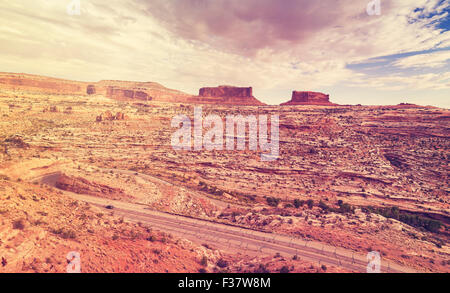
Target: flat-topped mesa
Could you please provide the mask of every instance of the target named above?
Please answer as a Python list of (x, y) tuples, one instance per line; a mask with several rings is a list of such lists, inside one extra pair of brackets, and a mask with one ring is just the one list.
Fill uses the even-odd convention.
[(329, 95), (322, 93), (318, 92), (304, 91), (293, 91), (292, 95), (292, 99), (288, 102), (281, 104), (282, 106), (285, 105), (336, 105), (329, 101)]
[(199, 96), (192, 99), (192, 102), (198, 103), (217, 104), (242, 105), (264, 105), (263, 103), (256, 99), (253, 95), (252, 87), (246, 87), (224, 86), (220, 86), (216, 87), (207, 87), (199, 89)]
[(199, 91), (199, 96), (204, 97), (240, 97), (244, 98), (246, 97), (250, 98), (253, 97), (252, 92), (252, 87), (244, 87), (224, 86), (220, 86), (218, 87), (209, 87), (201, 88)]
[(21, 73), (2, 73), (0, 75), (0, 89), (24, 92), (42, 93), (49, 94), (76, 95), (85, 95), (87, 86), (84, 82), (73, 81), (61, 79)]

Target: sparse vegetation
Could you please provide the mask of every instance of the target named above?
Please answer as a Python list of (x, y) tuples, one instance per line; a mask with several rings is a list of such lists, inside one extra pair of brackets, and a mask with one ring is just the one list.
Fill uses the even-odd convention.
[(14, 221), (13, 220), (12, 226), (13, 224), (13, 229), (22, 230), (25, 228), (25, 220), (23, 219), (19, 219)]
[(228, 266), (228, 262), (225, 260), (221, 258), (221, 260), (220, 258), (217, 262), (217, 266), (221, 268), (226, 268)]
[(207, 266), (208, 264), (208, 260), (207, 256), (203, 256), (200, 262), (201, 265), (203, 266)]
[(443, 225), (440, 221), (427, 218), (419, 215), (415, 215), (401, 210), (397, 207), (393, 207), (383, 208), (373, 207), (369, 206), (364, 208), (364, 210), (374, 213), (379, 214), (387, 218), (392, 218), (414, 227), (423, 229), (430, 232), (437, 233)]
[(272, 197), (267, 197), (266, 200), (268, 205), (273, 207), (277, 207), (281, 200), (280, 198)]
[(254, 273), (270, 273), (270, 271), (265, 264), (259, 264), (258, 268), (255, 269)]
[(52, 229), (51, 232), (56, 235), (58, 235), (64, 239), (75, 239), (76, 237), (76, 233), (74, 230), (66, 228), (59, 228), (57, 229)]
[(155, 236), (154, 235), (152, 235), (150, 236), (145, 240), (152, 242), (155, 242), (157, 240)]
[(304, 205), (305, 203), (305, 201), (303, 200), (295, 199), (293, 203), (295, 208), (298, 208)]

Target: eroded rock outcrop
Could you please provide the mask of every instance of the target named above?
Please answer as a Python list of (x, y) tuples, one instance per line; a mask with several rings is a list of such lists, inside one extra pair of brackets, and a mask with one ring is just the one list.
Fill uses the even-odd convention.
[(88, 85), (87, 88), (87, 94), (90, 95), (96, 94), (96, 89), (94, 85)]
[(48, 112), (55, 113), (59, 112), (59, 110), (57, 106), (48, 106), (50, 107), (45, 107), (43, 110), (44, 113)]
[(99, 122), (106, 121), (121, 120), (125, 120), (128, 118), (125, 114), (121, 112), (117, 112), (116, 115), (114, 115), (109, 111), (107, 111), (96, 117), (96, 121)]
[(75, 95), (79, 96), (102, 95), (112, 99), (123, 100), (129, 100), (133, 99), (145, 101), (154, 100), (164, 102), (185, 102), (191, 95), (175, 90), (167, 88), (158, 83), (152, 82), (141, 82), (125, 81), (105, 80), (97, 82), (81, 82), (29, 74), (15, 73), (0, 73), (0, 89), (23, 92), (37, 93), (42, 94)]
[[(14, 135), (4, 140), (5, 150), (7, 150), (7, 146), (11, 147), (24, 148), (28, 148), (29, 146), (29, 144), (24, 141), (22, 137), (18, 135)], [(7, 151), (4, 152), (7, 153)]]
[(127, 198), (132, 198), (125, 193), (123, 189), (117, 188), (112, 187), (98, 183), (89, 181), (89, 180), (79, 177), (70, 177), (62, 173), (55, 184), (55, 186), (59, 189), (79, 194), (86, 194), (106, 198), (116, 198), (120, 199)]
[(329, 101), (329, 95), (322, 93), (318, 92), (304, 91), (293, 91), (292, 95), (292, 99), (288, 102), (281, 104), (282, 105), (336, 105)]
[(36, 93), (56, 94), (77, 95), (82, 95), (86, 93), (86, 87), (85, 83), (81, 82), (67, 80), (27, 74), (15, 73), (0, 73), (0, 88), (15, 91), (24, 91)]
[(128, 117), (123, 113), (121, 112), (117, 112), (114, 118), (116, 119), (114, 120), (124, 120)]
[(252, 87), (245, 87), (223, 86), (219, 86), (217, 87), (207, 87), (199, 89), (199, 96), (192, 98), (189, 102), (199, 103), (216, 104), (245, 105), (264, 105), (253, 96)]
[(145, 89), (137, 89), (119, 88), (111, 86), (108, 86), (106, 90), (106, 96), (111, 98), (120, 99), (135, 99), (147, 101), (152, 100), (152, 96), (151, 98), (145, 91)]
[(242, 87), (224, 86), (220, 86), (218, 87), (209, 87), (201, 88), (199, 91), (199, 96), (202, 97), (236, 97), (249, 98), (253, 97), (252, 92), (252, 87)]

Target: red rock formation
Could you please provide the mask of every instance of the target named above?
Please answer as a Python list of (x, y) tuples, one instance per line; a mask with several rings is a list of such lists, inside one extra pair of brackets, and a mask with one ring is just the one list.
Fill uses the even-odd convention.
[(319, 92), (301, 91), (293, 91), (292, 95), (292, 99), (288, 102), (281, 104), (282, 106), (287, 105), (336, 105), (329, 101), (329, 95), (324, 94)]
[(24, 91), (42, 93), (55, 94), (82, 95), (86, 94), (86, 84), (82, 82), (72, 81), (61, 79), (52, 78), (34, 75), (13, 73), (0, 73), (0, 88), (16, 91)]
[(117, 112), (115, 116), (115, 120), (126, 120), (127, 118), (127, 116), (123, 113), (121, 112)]
[(116, 115), (114, 115), (109, 111), (107, 111), (96, 117), (96, 121), (98, 122), (105, 121), (122, 120), (126, 120), (128, 117), (128, 116), (121, 112), (117, 112)]
[(87, 194), (100, 197), (107, 198), (116, 198), (120, 199), (127, 198), (132, 198), (125, 193), (123, 189), (117, 188), (112, 187), (94, 182), (92, 182), (80, 177), (70, 177), (64, 174), (62, 174), (58, 179), (55, 185), (57, 188), (79, 194)]
[(152, 99), (145, 91), (145, 89), (138, 89), (120, 88), (109, 86), (108, 86), (106, 90), (106, 96), (111, 98), (120, 99), (135, 99), (147, 101)]
[(151, 82), (135, 82), (121, 81), (107, 80), (105, 81), (101, 81), (96, 84), (97, 88), (101, 88), (102, 94), (110, 98), (122, 100), (132, 100), (151, 101), (149, 100), (165, 102), (184, 102), (186, 98), (192, 96), (185, 93), (167, 88), (157, 83)]
[(223, 86), (200, 89), (199, 96), (194, 96), (175, 90), (167, 88), (157, 83), (151, 82), (142, 82), (122, 81), (106, 80), (93, 83), (91, 82), (80, 82), (28, 74), (6, 73), (0, 73), (0, 89), (16, 91), (33, 92), (45, 94), (53, 94), (87, 96), (96, 94), (119, 100), (130, 100), (170, 102), (181, 103), (212, 104), (235, 105), (265, 105), (258, 100), (253, 95), (251, 87), (243, 87)]
[(88, 85), (87, 88), (87, 94), (90, 95), (94, 94), (96, 93), (96, 89), (94, 85)]
[(0, 73), (0, 89), (15, 91), (45, 94), (77, 95), (82, 96), (97, 94), (106, 96), (115, 99), (134, 99), (146, 101), (153, 100), (165, 102), (185, 102), (191, 95), (175, 90), (167, 88), (157, 83), (151, 82), (115, 81), (110, 80), (95, 82), (81, 82), (21, 73)]
[(252, 92), (252, 87), (242, 87), (224, 86), (220, 86), (218, 87), (211, 87), (201, 88), (199, 91), (199, 96), (202, 97), (236, 97), (249, 98), (253, 97)]
[(189, 99), (188, 102), (196, 103), (215, 104), (245, 105), (264, 105), (260, 101), (255, 98), (252, 93), (252, 87), (244, 87), (222, 86), (217, 87), (211, 87), (201, 88), (199, 91), (199, 96)]
[(114, 120), (115, 117), (114, 117), (110, 111), (105, 111), (107, 112), (100, 114), (102, 115), (97, 116), (96, 119), (97, 122), (106, 121), (110, 121)]

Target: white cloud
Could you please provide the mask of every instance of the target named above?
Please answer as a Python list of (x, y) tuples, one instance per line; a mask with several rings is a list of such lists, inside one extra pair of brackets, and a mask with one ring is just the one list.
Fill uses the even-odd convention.
[(442, 51), (430, 53), (411, 56), (401, 59), (393, 63), (393, 65), (402, 68), (437, 68), (442, 67), (446, 65), (450, 59), (450, 51)]

